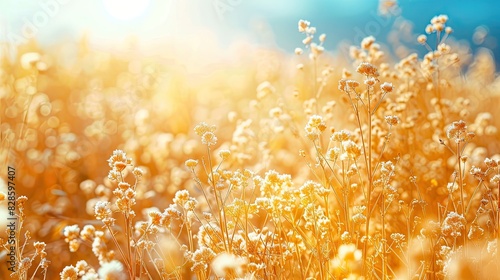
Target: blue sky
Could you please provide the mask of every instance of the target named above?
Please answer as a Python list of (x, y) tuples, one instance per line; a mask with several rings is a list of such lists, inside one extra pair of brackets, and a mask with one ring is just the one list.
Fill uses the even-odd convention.
[[(376, 13), (378, 4), (376, 0), (250, 0), (152, 0), (142, 15), (130, 20), (119, 20), (112, 17), (101, 0), (2, 0), (0, 4), (0, 39), (19, 42), (33, 35), (46, 46), (68, 40), (76, 40), (86, 33), (90, 36), (92, 42), (103, 45), (121, 42), (132, 34), (142, 41), (173, 40), (187, 36), (193, 37), (210, 32), (221, 46), (242, 39), (256, 43), (274, 46), (290, 52), (299, 45), (303, 35), (298, 33), (296, 28), (298, 19), (308, 19), (322, 33), (326, 33), (328, 37), (326, 46), (327, 50), (334, 50), (340, 41), (347, 41), (358, 43), (363, 35), (376, 35), (378, 40), (384, 41), (394, 20), (381, 17)], [(434, 15), (447, 14), (450, 19), (449, 23), (455, 30), (453, 37), (470, 41), (477, 26), (484, 26), (490, 31), (489, 39), (481, 44), (492, 49), (497, 59), (500, 55), (497, 40), (500, 36), (500, 17), (496, 14), (500, 7), (500, 1), (486, 0), (469, 1), (461, 0), (443, 0), (439, 1), (425, 0), (400, 0), (399, 4), (402, 12), (400, 16), (413, 22), (414, 33), (422, 32), (425, 26)]]

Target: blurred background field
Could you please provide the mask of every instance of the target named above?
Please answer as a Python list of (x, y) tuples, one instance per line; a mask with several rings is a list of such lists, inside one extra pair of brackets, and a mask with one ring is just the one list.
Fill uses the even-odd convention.
[[(107, 178), (110, 166), (106, 162), (116, 148), (124, 150), (136, 166), (144, 169), (144, 177), (137, 186), (136, 220), (148, 221), (148, 211), (167, 209), (178, 190), (186, 189), (199, 201), (198, 214), (207, 210), (209, 205), (196, 185), (198, 179), (210, 186), (210, 173), (201, 166), (212, 160), (193, 129), (200, 121), (216, 126), (217, 144), (209, 150), (216, 163), (219, 150), (230, 149), (231, 157), (222, 161), (221, 169), (234, 171), (247, 169), (264, 179), (270, 170), (291, 175), (296, 190), (312, 179), (334, 191), (360, 184), (360, 188), (347, 191), (346, 200), (351, 202), (345, 218), (333, 214), (340, 206), (335, 202), (318, 201), (319, 208), (329, 209), (329, 252), (323, 261), (331, 266), (331, 272), (320, 274), (314, 251), (309, 248), (291, 249), (291, 260), (282, 256), (291, 269), (287, 272), (273, 269), (238, 275), (242, 277), (303, 279), (308, 278), (378, 277), (431, 279), (467, 275), (481, 278), (481, 272), (473, 270), (464, 272), (450, 265), (455, 257), (466, 264), (469, 259), (438, 253), (441, 244), (456, 253), (465, 249), (483, 251), (498, 237), (497, 182), (492, 179), (499, 167), (485, 168), (484, 158), (500, 159), (499, 115), (500, 83), (496, 68), (499, 57), (500, 20), (495, 13), (500, 6), (497, 1), (370, 1), (366, 0), (262, 1), (239, 0), (145, 1), (8, 0), (0, 2), (0, 92), (1, 172), (0, 191), (6, 192), (6, 166), (16, 167), (16, 194), (28, 197), (23, 231), (32, 232), (24, 255), (33, 255), (32, 241), (45, 241), (50, 264), (46, 279), (56, 279), (65, 266), (84, 260), (97, 269), (101, 265), (88, 245), (71, 254), (63, 235), (64, 228), (72, 224), (102, 226), (93, 216), (96, 201), (112, 200), (116, 184)], [(337, 266), (342, 245), (356, 244), (351, 258), (364, 249), (360, 239), (366, 227), (347, 226), (360, 206), (379, 207), (379, 198), (364, 195), (365, 161), (359, 160), (360, 177), (346, 183), (327, 183), (334, 175), (344, 176), (353, 162), (335, 165), (328, 173), (319, 156), (330, 148), (329, 136), (344, 129), (352, 132), (354, 141), (360, 147), (367, 126), (359, 127), (346, 94), (339, 87), (339, 80), (348, 77), (364, 82), (355, 70), (362, 61), (373, 63), (380, 71), (378, 89), (383, 82), (391, 82), (395, 89), (380, 106), (380, 112), (374, 116), (372, 148), (374, 165), (391, 160), (397, 167), (390, 184), (396, 197), (381, 213), (373, 211), (373, 236), (405, 232), (407, 242), (400, 251), (387, 249), (378, 262), (375, 245), (362, 252), (376, 255), (366, 271), (348, 262)], [(429, 50), (417, 41), (433, 16), (446, 13), (453, 31), (446, 40), (455, 60), (431, 58), (439, 70), (438, 77), (422, 65)], [(446, 134), (447, 126), (462, 119), (477, 136), (463, 149), (464, 165), (458, 165), (457, 157), (439, 141), (444, 141), (453, 148), (453, 139)], [(451, 209), (467, 219), (459, 241), (451, 247), (451, 238), (444, 233), (423, 235), (422, 228), (432, 232), (425, 222), (435, 221), (442, 226)], [(180, 245), (188, 243), (188, 236), (181, 232), (175, 244), (167, 243), (175, 261), (165, 261), (165, 279), (200, 277), (181, 261)], [(296, 227), (281, 228), (269, 218), (277, 213), (262, 208), (258, 214), (249, 218), (256, 232), (265, 227), (284, 237)], [(304, 34), (297, 31), (297, 21), (307, 19), (317, 30), (313, 40), (325, 48), (310, 60), (311, 44), (303, 44)], [(453, 191), (457, 168), (466, 175), (475, 165), (487, 170), (476, 189), (478, 177), (472, 173), (463, 179), (465, 196)], [(354, 56), (352, 47), (371, 53), (359, 46), (366, 36), (374, 36), (383, 56)], [(312, 115), (322, 115), (326, 131), (312, 142), (304, 129)], [(386, 115), (396, 115), (401, 121), (388, 137)], [(184, 164), (189, 159), (200, 160), (196, 178)], [(431, 249), (414, 252), (410, 240), (420, 239)], [(305, 232), (302, 237), (315, 244), (320, 242), (319, 235)], [(472, 209), (468, 214), (457, 203), (463, 196)], [(485, 254), (484, 271), (498, 271)], [(477, 227), (482, 229), (480, 237), (461, 238)], [(263, 194), (255, 180), (252, 203)], [(435, 35), (428, 35), (428, 43), (434, 51), (438, 43)], [(1, 265), (0, 278), (9, 279), (7, 265)], [(311, 262), (309, 271), (297, 270), (303, 263)], [(256, 262), (251, 254), (230, 252)], [(416, 69), (414, 73), (407, 74), (407, 63)], [(418, 62), (408, 59), (412, 53), (418, 54)], [(298, 205), (295, 214), (300, 216), (305, 210)], [(327, 36), (323, 44), (318, 41), (323, 32)], [(203, 221), (192, 226), (195, 234)], [(122, 236), (117, 238), (122, 245), (128, 241)], [(2, 216), (7, 215), (2, 201)], [(353, 235), (344, 239), (344, 231)], [(0, 236), (5, 237), (3, 223)], [(413, 209), (412, 214), (400, 209)]]
[[(406, 34), (420, 30), (427, 24), (429, 19), (438, 14), (448, 14), (452, 19), (455, 30), (454, 37), (466, 43), (472, 48), (484, 45), (498, 55), (497, 41), (500, 24), (495, 12), (499, 7), (498, 2), (493, 0), (475, 1), (445, 1), (411, 0), (398, 2), (400, 9), (391, 11), (393, 15), (386, 18), (380, 17), (385, 11), (379, 9), (379, 1), (356, 0), (352, 1), (334, 0), (288, 1), (281, 0), (273, 1), (218, 0), (204, 1), (199, 0), (187, 1), (126, 1), (121, 6), (119, 1), (73, 1), (69, 0), (51, 1), (12, 1), (8, 0), (1, 3), (2, 13), (2, 40), (12, 41), (17, 38), (21, 41), (32, 36), (45, 46), (49, 46), (59, 42), (78, 41), (86, 31), (96, 46), (106, 47), (122, 45), (129, 36), (137, 36), (143, 49), (150, 50), (157, 44), (165, 43), (172, 40), (179, 44), (189, 41), (192, 47), (200, 46), (207, 47), (207, 43), (211, 42), (219, 47), (226, 47), (240, 41), (275, 47), (287, 52), (292, 52), (302, 35), (289, 28), (302, 18), (314, 18), (315, 26), (329, 35), (329, 40), (324, 44), (329, 51), (335, 51), (340, 42), (345, 41), (351, 44), (359, 44), (362, 38), (372, 35), (382, 42), (389, 42), (388, 47), (395, 47), (395, 38), (387, 39), (395, 22), (398, 30), (404, 30)], [(413, 50), (423, 52), (409, 36), (405, 36), (400, 32), (392, 32), (393, 37), (397, 34), (400, 40)], [(477, 35), (478, 27), (484, 28), (490, 36), (482, 36), (481, 29)], [(48, 21), (38, 14), (44, 11), (48, 16)], [(29, 26), (31, 22), (34, 28), (27, 28), (23, 35), (23, 27)], [(402, 19), (408, 20), (404, 25)]]

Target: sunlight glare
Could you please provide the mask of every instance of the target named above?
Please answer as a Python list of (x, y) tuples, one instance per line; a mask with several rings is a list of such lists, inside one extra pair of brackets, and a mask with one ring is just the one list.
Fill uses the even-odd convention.
[(104, 5), (107, 12), (113, 17), (120, 20), (130, 20), (138, 17), (145, 13), (150, 4), (150, 0), (103, 0)]

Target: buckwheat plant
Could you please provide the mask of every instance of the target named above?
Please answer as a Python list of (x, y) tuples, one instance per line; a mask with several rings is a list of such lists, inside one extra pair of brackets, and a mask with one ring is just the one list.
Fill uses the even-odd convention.
[[(167, 272), (161, 256), (162, 252), (156, 249), (160, 240), (158, 234), (161, 230), (170, 229), (170, 224), (173, 219), (179, 219), (181, 215), (177, 209), (167, 208), (164, 213), (153, 211), (148, 212), (149, 221), (141, 221), (135, 222), (136, 214), (133, 207), (136, 203), (137, 188), (144, 173), (143, 169), (132, 166), (132, 159), (127, 157), (123, 150), (115, 150), (108, 160), (108, 164), (111, 169), (107, 178), (117, 183), (117, 188), (113, 190), (112, 202), (105, 200), (97, 201), (94, 208), (95, 218), (102, 222), (102, 230), (98, 230), (92, 225), (85, 225), (81, 231), (78, 225), (67, 226), (64, 230), (65, 241), (69, 244), (70, 251), (75, 252), (79, 249), (81, 244), (86, 244), (91, 247), (92, 251), (99, 262), (100, 267), (95, 269), (82, 260), (74, 266), (68, 266), (60, 273), (61, 279), (73, 279), (74, 275), (87, 279), (123, 279), (127, 277), (131, 279), (144, 276), (168, 279), (168, 274), (176, 272)], [(133, 186), (125, 180), (130, 168), (134, 179)], [(123, 223), (117, 224), (117, 219), (114, 218), (114, 213), (119, 213), (123, 219)], [(118, 252), (121, 261), (117, 260), (116, 252), (111, 248), (110, 241)], [(123, 235), (121, 239), (118, 235)]]
[[(289, 28), (303, 35), (293, 55), (260, 46), (240, 44), (221, 55), (207, 43), (201, 55), (171, 39), (165, 53), (168, 64), (141, 56), (140, 49), (132, 56), (93, 50), (84, 39), (78, 44), (45, 49), (32, 44), (15, 48), (16, 55), (0, 55), (0, 162), (16, 165), (17, 219), (14, 274), (6, 265), (0, 266), (0, 279), (67, 279), (71, 280), (148, 279), (489, 279), (499, 276), (500, 202), (500, 159), (498, 102), (500, 87), (495, 58), (484, 48), (471, 48), (455, 38), (447, 15), (436, 15), (425, 29), (426, 35), (414, 34), (394, 1), (379, 1), (380, 13), (397, 15), (386, 42), (369, 34), (353, 46), (345, 45), (346, 57), (328, 51), (327, 36), (306, 19)], [(484, 28), (478, 28), (473, 38), (477, 44), (490, 38)], [(3, 238), (0, 254), (3, 263), (13, 248)], [(0, 200), (14, 199), (5, 195), (6, 184), (0, 179)], [(411, 51), (421, 47), (427, 50), (423, 56)], [(3, 200), (0, 214), (6, 214)]]
[[(47, 243), (36, 241), (32, 244), (34, 251), (28, 251), (29, 241), (31, 238), (31, 234), (29, 230), (24, 230), (24, 240), (21, 244), (21, 234), (23, 229), (23, 225), (26, 219), (26, 203), (29, 199), (25, 196), (19, 196), (16, 200), (17, 211), (18, 211), (17, 215), (18, 219), (16, 224), (15, 237), (14, 239), (16, 243), (9, 242), (10, 239), (5, 241), (0, 237), (0, 243), (7, 253), (14, 252), (15, 256), (14, 260), (15, 266), (13, 267), (13, 271), (9, 269), (11, 279), (20, 279), (18, 280), (34, 279), (40, 269), (44, 279), (46, 279), (48, 269), (51, 262), (47, 259), (46, 244)], [(30, 277), (30, 268), (32, 268), (35, 263), (36, 265)], [(0, 203), (7, 197), (1, 195)], [(7, 235), (11, 236), (9, 229), (6, 229)], [(34, 260), (39, 259), (37, 264)]]

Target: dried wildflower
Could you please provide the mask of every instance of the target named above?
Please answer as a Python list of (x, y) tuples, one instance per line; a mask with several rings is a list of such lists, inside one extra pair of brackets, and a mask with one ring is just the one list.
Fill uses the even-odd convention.
[(380, 14), (384, 16), (395, 15), (396, 11), (396, 10), (398, 7), (398, 1), (396, 0), (380, 0), (379, 2), (378, 11)]
[(220, 156), (222, 160), (226, 160), (230, 157), (231, 153), (230, 150), (226, 149), (223, 149), (219, 151), (219, 156)]
[(29, 199), (25, 196), (19, 196), (16, 201), (17, 203), (18, 208), (22, 208), (24, 211), (24, 205), (28, 200)]
[(489, 158), (485, 158), (484, 162), (487, 167), (490, 168), (497, 168), (499, 166), (500, 162), (500, 161)]
[(365, 79), (364, 82), (365, 85), (372, 87), (378, 82), (379, 82), (379, 80), (373, 77), (369, 77)]
[(302, 32), (306, 32), (307, 28), (309, 28), (310, 24), (310, 22), (305, 20), (301, 20), (303, 19), (299, 20), (298, 24), (298, 28), (299, 32), (304, 33)]
[(303, 53), (303, 49), (299, 48), (295, 48), (295, 52), (294, 50), (295, 54), (300, 55)]
[(94, 208), (96, 219), (101, 220), (103, 220), (111, 216), (112, 213), (109, 207), (110, 203), (107, 201), (98, 201), (95, 206)]
[(338, 142), (346, 141), (351, 139), (351, 134), (349, 131), (345, 130), (341, 130), (337, 132), (334, 132), (330, 139), (330, 140)]
[(450, 182), (447, 184), (447, 188), (449, 192), (449, 193), (453, 193), (454, 191), (458, 190), (458, 184), (455, 182)]
[(70, 241), (69, 242), (69, 248), (70, 252), (76, 252), (79, 248), (81, 244), (81, 241), (77, 239), (75, 239)]
[(99, 263), (102, 265), (107, 262), (111, 261), (114, 256), (114, 252), (113, 251), (108, 249), (106, 244), (106, 240), (104, 232), (100, 231), (96, 231), (94, 241), (93, 239), (92, 246), (92, 251), (94, 255), (98, 257)]
[(348, 88), (347, 87), (347, 81), (344, 79), (340, 79), (342, 80), (339, 80), (338, 84), (338, 88), (340, 91), (347, 92)]
[(94, 226), (90, 225), (85, 225), (81, 231), (80, 234), (80, 238), (85, 241), (92, 241), (95, 235), (96, 230)]
[(442, 43), (438, 45), (438, 50), (440, 54), (447, 54), (451, 51), (451, 47), (448, 45), (444, 43)]
[(124, 191), (128, 189), (130, 189), (130, 187), (131, 187), (129, 183), (125, 182), (119, 182), (118, 184), (118, 188), (122, 191)]
[(131, 205), (135, 203), (132, 201), (135, 197), (136, 196), (136, 192), (133, 189), (129, 188), (125, 190), (124, 194), (124, 198), (126, 198), (130, 200), (130, 203)]
[(455, 140), (456, 143), (464, 142), (466, 141), (467, 133), (467, 128), (466, 123), (462, 120), (461, 120), (454, 122), (448, 126), (447, 132), (446, 130), (447, 136), (450, 140)]
[(350, 243), (352, 238), (351, 234), (347, 231), (346, 231), (342, 233), (341, 238), (342, 242), (345, 243)]
[(47, 270), (51, 263), (52, 262), (48, 261), (45, 257), (43, 258), (42, 259), (40, 263), (40, 267), (41, 267), (45, 270)]
[(368, 36), (363, 39), (361, 43), (361, 47), (366, 50), (370, 49), (370, 48), (375, 41), (375, 37), (372, 36)]
[(471, 240), (480, 238), (484, 233), (484, 229), (475, 224), (473, 224), (469, 229), (469, 231), (467, 237)]
[(410, 176), (409, 179), (411, 183), (416, 183), (417, 180), (417, 176)]
[(34, 242), (34, 244), (33, 245), (36, 251), (36, 254), (40, 254), (44, 251), (45, 251), (46, 246), (45, 242)]
[(148, 213), (148, 215), (150, 218), (150, 222), (152, 225), (159, 226), (163, 217), (162, 213), (161, 213), (157, 211), (152, 211)]
[(136, 167), (135, 167), (132, 172), (135, 177), (137, 178), (141, 178), (144, 174), (144, 170), (140, 168)]
[(311, 36), (307, 36), (307, 37), (303, 39), (302, 43), (305, 45), (307, 45), (311, 43), (313, 39)]
[(495, 184), (500, 184), (500, 174), (495, 174), (490, 180), (491, 183), (497, 185)]
[(187, 190), (180, 190), (175, 193), (175, 198), (174, 196), (173, 202), (182, 207), (190, 198), (189, 193)]
[(462, 231), (465, 227), (466, 221), (464, 217), (455, 212), (450, 212), (445, 219), (441, 227), (441, 231), (444, 236), (448, 236), (456, 238), (462, 235)]
[(472, 166), (469, 172), (469, 173), (477, 179), (482, 181), (486, 177), (486, 173), (480, 168), (475, 166)]
[(193, 159), (189, 159), (185, 161), (185, 166), (191, 169), (195, 168), (198, 164), (198, 161)]
[(429, 25), (426, 26), (425, 30), (427, 34), (430, 34), (437, 31), (438, 32), (442, 32), (444, 29), (448, 34), (452, 31), (451, 28), (446, 31), (446, 22), (448, 21), (448, 17), (445, 15), (440, 15), (432, 18)]
[(435, 30), (439, 32), (443, 31), (445, 27), (444, 24), (440, 23), (437, 23), (433, 25), (434, 30)]
[(446, 24), (446, 23), (448, 20), (449, 19), (447, 15), (442, 14), (438, 16), (438, 22), (443, 23), (441, 24)]
[(126, 275), (122, 264), (118, 261), (116, 260), (112, 260), (114, 261), (107, 262), (101, 265), (101, 266), (98, 271), (99, 276), (101, 279), (116, 280), (126, 279)]
[[(275, 91), (275, 89), (270, 82), (266, 81), (263, 81), (257, 88), (257, 99), (260, 100), (269, 95), (273, 94)], [(215, 131), (215, 129), (211, 131), (211, 132)]]
[(379, 74), (376, 67), (375, 66), (371, 64), (366, 62), (362, 62), (358, 67), (356, 70), (359, 73), (366, 76), (371, 77), (378, 77), (379, 75)]
[(112, 155), (108, 160), (108, 163), (111, 168), (118, 171), (119, 172), (123, 170), (126, 166), (131, 164), (132, 161), (131, 158), (127, 158), (126, 153), (121, 150), (115, 150)]
[(64, 228), (63, 235), (65, 236), (65, 240), (66, 242), (70, 242), (70, 241), (78, 238), (79, 236), (80, 228), (77, 226), (79, 225), (70, 225), (72, 226), (67, 226)]
[(394, 87), (393, 87), (392, 83), (384, 82), (384, 83), (380, 85), (381, 90), (386, 93), (388, 93), (392, 92)]
[(76, 268), (74, 266), (70, 265), (71, 266), (66, 266), (60, 274), (61, 280), (74, 280), (78, 279), (78, 272)]
[(108, 178), (112, 181), (116, 181), (119, 180), (120, 176), (121, 176), (120, 172), (119, 172), (115, 169), (111, 169), (113, 170), (110, 170), (108, 174)]
[(212, 146), (216, 144), (218, 139), (217, 138), (213, 132), (207, 132), (202, 135), (202, 143), (208, 146)]
[(390, 236), (392, 240), (395, 240), (393, 241), (400, 243), (398, 242), (403, 242), (405, 238), (405, 235), (400, 233), (392, 233), (391, 236)]
[[(93, 268), (91, 268), (85, 260), (81, 260), (76, 263), (75, 267), (78, 272), (78, 275), (81, 276), (85, 276), (88, 272), (92, 271), (92, 272), (94, 271)], [(88, 279), (90, 277), (85, 277), (85, 279)], [(83, 280), (83, 277), (82, 278)]]
[(399, 117), (395, 116), (385, 116), (385, 119), (388, 125), (390, 126), (394, 126), (398, 124), (399, 124), (400, 120), (399, 121)]
[(324, 52), (324, 47), (320, 45), (318, 45), (314, 43), (313, 42), (310, 46), (311, 50), (311, 52), (314, 56), (318, 56)]
[(213, 251), (213, 250), (207, 247), (201, 247), (194, 252), (192, 256), (192, 260), (194, 263), (191, 269), (192, 271), (196, 271), (200, 269), (204, 270), (208, 268), (208, 264), (212, 262), (212, 261), (216, 255)]
[(427, 34), (430, 34), (434, 32), (435, 30), (432, 25), (430, 25), (430, 24), (426, 26), (425, 31)]
[(317, 138), (326, 128), (326, 126), (324, 122), (322, 117), (317, 115), (314, 115), (310, 117), (308, 122), (305, 128), (306, 134), (307, 135), (309, 139), (313, 140)]
[[(17, 266), (17, 271), (14, 273), (21, 274), (21, 275), (27, 273), (32, 264), (32, 262), (31, 258), (25, 257), (19, 262)], [(11, 274), (11, 276), (14, 276), (16, 274)]]
[(393, 173), (395, 169), (395, 168), (394, 164), (390, 161), (385, 161), (387, 162), (382, 162), (380, 170), (382, 175), (385, 176), (391, 176)]
[(366, 216), (364, 214), (360, 213), (356, 214), (352, 216), (352, 221), (356, 224), (361, 224), (366, 222)]
[(354, 90), (359, 86), (359, 82), (358, 82), (354, 80), (348, 80), (347, 79), (346, 84), (348, 88), (348, 90)]
[(343, 149), (344, 149), (349, 157), (355, 159), (361, 155), (361, 148), (357, 145), (351, 140), (347, 140), (342, 142)]
[(324, 43), (326, 39), (326, 34), (321, 34), (319, 37), (319, 41), (322, 43)]
[(439, 255), (441, 255), (441, 256), (446, 258), (452, 251), (452, 248), (448, 246), (443, 245), (443, 247), (442, 245), (439, 251)]
[(316, 27), (310, 27), (306, 28), (306, 33), (311, 34), (309, 35), (314, 35), (316, 32)]
[(418, 43), (422, 44), (422, 45), (426, 44), (427, 40), (427, 36), (425, 35), (419, 35), (417, 38)]
[(215, 131), (216, 127), (212, 125), (212, 126), (209, 125), (203, 122), (195, 126), (194, 130), (195, 132), (198, 136), (202, 136), (206, 133), (208, 132), (212, 132), (213, 133)]
[(340, 154), (340, 149), (338, 147), (334, 147), (329, 149), (326, 154), (326, 159), (330, 161), (335, 161)]

